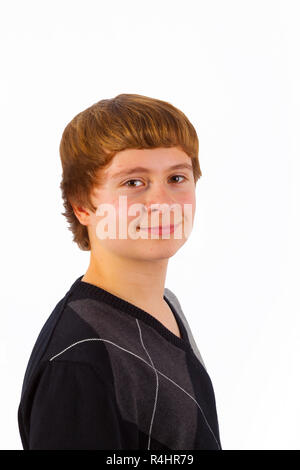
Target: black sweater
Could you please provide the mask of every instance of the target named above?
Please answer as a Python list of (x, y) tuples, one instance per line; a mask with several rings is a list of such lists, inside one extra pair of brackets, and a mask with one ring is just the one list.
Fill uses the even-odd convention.
[(56, 306), (44, 325), (36, 341), (26, 369), (18, 412), (19, 431), (24, 449), (123, 449), (180, 450), (209, 449), (221, 450), (217, 413), (213, 386), (177, 297), (165, 287), (164, 298), (172, 310), (179, 326), (182, 338), (177, 337), (159, 321), (147, 312), (101, 288), (82, 281), (80, 276)]

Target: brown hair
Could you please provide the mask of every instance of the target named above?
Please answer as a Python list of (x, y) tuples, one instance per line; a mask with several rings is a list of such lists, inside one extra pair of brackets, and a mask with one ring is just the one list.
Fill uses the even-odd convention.
[(87, 226), (81, 224), (75, 214), (72, 205), (88, 208), (94, 213), (97, 209), (92, 203), (90, 197), (92, 189), (100, 183), (98, 170), (108, 165), (116, 153), (128, 149), (149, 149), (161, 147), (179, 147), (191, 158), (195, 183), (202, 175), (198, 158), (198, 150), (199, 146), (197, 134), (195, 129), (184, 113), (168, 102), (136, 94), (120, 94), (111, 99), (104, 99), (94, 104), (78, 114), (69, 122), (63, 132), (59, 149), (63, 172), (60, 186), (65, 210), (62, 214), (70, 225), (68, 229), (73, 233), (73, 241), (77, 243), (80, 249), (87, 251), (91, 249), (88, 233)]

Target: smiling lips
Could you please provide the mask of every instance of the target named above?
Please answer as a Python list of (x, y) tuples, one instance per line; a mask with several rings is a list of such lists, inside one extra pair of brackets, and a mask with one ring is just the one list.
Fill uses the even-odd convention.
[(137, 227), (142, 230), (143, 230), (156, 234), (156, 233), (158, 234), (171, 233), (175, 231), (173, 230), (181, 224), (181, 222), (180, 221), (177, 225), (171, 224), (166, 226), (148, 227)]

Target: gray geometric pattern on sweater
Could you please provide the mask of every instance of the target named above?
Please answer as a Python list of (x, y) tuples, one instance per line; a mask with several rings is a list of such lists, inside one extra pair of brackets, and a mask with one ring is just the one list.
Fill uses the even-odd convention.
[[(192, 449), (197, 430), (197, 410), (200, 406), (197, 402), (193, 386), (187, 366), (186, 352), (169, 341), (156, 330), (146, 323), (123, 312), (106, 303), (93, 299), (85, 298), (69, 302), (69, 306), (85, 321), (91, 325), (103, 340), (109, 355), (113, 373), (117, 400), (119, 409), (124, 419), (135, 424), (147, 435), (152, 436), (160, 442), (169, 447), (174, 449), (174, 428), (176, 438), (175, 449)], [(203, 362), (178, 301), (173, 293), (168, 289), (164, 291), (167, 298), (177, 311), (185, 325), (198, 358)], [(183, 422), (183, 415), (189, 418)]]

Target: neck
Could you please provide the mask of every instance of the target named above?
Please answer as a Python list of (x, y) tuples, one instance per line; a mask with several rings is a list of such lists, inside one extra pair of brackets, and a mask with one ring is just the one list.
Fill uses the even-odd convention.
[(91, 250), (90, 264), (87, 271), (81, 280), (90, 283), (102, 288), (150, 313), (154, 311), (162, 311), (166, 309), (166, 304), (163, 298), (168, 259), (150, 260), (140, 260), (118, 257), (110, 253), (104, 252), (96, 254)]

